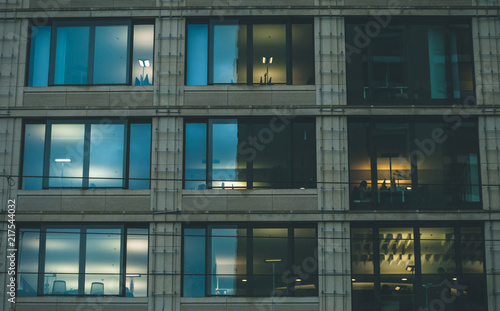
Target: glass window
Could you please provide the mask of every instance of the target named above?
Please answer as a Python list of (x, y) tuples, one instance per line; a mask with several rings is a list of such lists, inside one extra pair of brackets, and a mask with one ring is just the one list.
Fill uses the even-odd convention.
[[(128, 189), (149, 189), (150, 166), (151, 123), (141, 123), (107, 120), (107, 122), (89, 121), (82, 122), (74, 121), (70, 123), (51, 121), (35, 124), (26, 124), (25, 132), (23, 172), (24, 173), (22, 189), (61, 188), (127, 188), (126, 182), (130, 179)], [(48, 153), (49, 157), (43, 158)]]
[[(243, 119), (226, 119), (188, 120), (185, 125), (186, 133), (185, 174), (186, 178), (185, 189), (191, 189), (220, 188), (224, 189), (269, 188), (312, 188), (316, 186), (315, 123), (310, 119), (301, 119), (280, 121), (277, 117), (272, 118), (259, 118), (251, 120)], [(208, 145), (208, 161), (204, 160)]]
[[(152, 85), (153, 60), (154, 28), (153, 24), (133, 24), (129, 21), (54, 21), (51, 26), (40, 27), (32, 26), (33, 37), (31, 41), (29, 75), (28, 86), (65, 85), (98, 85), (119, 84)], [(133, 81), (128, 81), (131, 69)]]
[[(472, 37), (470, 21), (450, 19), (430, 20), (425, 21), (414, 19), (393, 19), (389, 25), (382, 25), (376, 20), (357, 20), (353, 18), (346, 23), (346, 40), (348, 100), (350, 104), (387, 104), (410, 103), (420, 104), (457, 102), (473, 94)], [(372, 35), (376, 28), (380, 33)]]
[[(352, 270), (353, 310), (390, 310), (401, 311), (434, 308), (450, 311), (461, 310), (486, 310), (485, 276), (483, 268), (484, 238), (482, 229), (476, 226), (462, 227), (451, 224), (446, 227), (403, 227), (397, 228), (381, 226), (351, 228)], [(362, 256), (366, 254), (368, 258), (378, 251), (380, 256), (373, 256), (373, 261), (380, 269), (373, 270), (362, 262)], [(371, 249), (370, 241), (374, 241), (375, 248)]]
[[(129, 227), (122, 225), (117, 225), (113, 227), (99, 227), (88, 225), (74, 225), (70, 228), (56, 225), (42, 225), (37, 228), (20, 229), (19, 249), (20, 253), (20, 268), (18, 294), (25, 296), (48, 295), (106, 295), (134, 297), (145, 297), (147, 293), (147, 273), (148, 249), (147, 228)], [(127, 276), (125, 284), (121, 281), (126, 270)], [(39, 248), (45, 251), (39, 259)], [(126, 268), (124, 257), (127, 253), (127, 263)]]
[(403, 206), (421, 209), (466, 208), (479, 208), (480, 196), (480, 189), (477, 134), (477, 122), (465, 122), (458, 125), (427, 118), (427, 121), (409, 120), (405, 122), (392, 122), (388, 120), (354, 121), (349, 123), (349, 149), (351, 201), (353, 206), (360, 208), (367, 208), (375, 206), (379, 208), (399, 208)]
[(190, 297), (217, 296), (222, 295), (237, 296), (316, 296), (318, 287), (317, 262), (317, 236), (315, 228), (306, 226), (296, 227), (259, 227), (247, 225), (224, 224), (216, 225), (195, 226), (184, 228), (183, 277), (183, 297)]
[(195, 20), (188, 22), (186, 80), (186, 85), (229, 84), (241, 83), (256, 84), (314, 84), (314, 50), (312, 24), (309, 20), (300, 21), (296, 20), (265, 22), (255, 22), (244, 19), (236, 19), (223, 21), (215, 20)]

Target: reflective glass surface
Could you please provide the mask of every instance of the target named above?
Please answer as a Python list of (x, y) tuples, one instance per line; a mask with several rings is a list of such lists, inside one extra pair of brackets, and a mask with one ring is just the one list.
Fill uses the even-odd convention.
[(186, 297), (205, 297), (205, 265), (206, 261), (205, 252), (205, 245), (206, 237), (205, 239), (206, 229), (186, 229), (184, 231), (184, 246), (183, 287), (183, 295)]
[(150, 185), (149, 179), (150, 175), (151, 149), (151, 124), (132, 123), (130, 126), (130, 140), (129, 163), (129, 189), (149, 189)]
[(374, 274), (373, 237), (373, 228), (352, 228), (351, 231), (352, 272), (354, 274)]
[(90, 142), (89, 185), (90, 188), (99, 187), (123, 187), (124, 167), (124, 147), (125, 141), (124, 134), (125, 124), (91, 124)]
[(455, 248), (456, 246), (454, 228), (420, 228), (420, 240), (422, 273), (429, 274), (452, 274), (456, 272)]
[(39, 248), (40, 246), (40, 229), (20, 229), (18, 241), (19, 249), (19, 253), (17, 276), (17, 296), (36, 296), (37, 294)]
[(38, 177), (23, 177), (23, 189), (42, 189), (42, 184), (44, 151), (45, 141), (45, 124), (26, 124), (25, 129), (25, 134), (23, 166), (23, 176), (40, 176)]
[(247, 55), (246, 54), (247, 29), (246, 25), (214, 25), (213, 34), (214, 37), (213, 42), (213, 83), (246, 83), (246, 66), (247, 68), (246, 59)]
[(30, 58), (29, 86), (47, 86), (48, 82), (49, 68), (50, 54), (51, 26), (34, 26), (32, 29), (31, 43)]
[(126, 279), (126, 297), (147, 297), (148, 273), (148, 229), (127, 229), (127, 246), (126, 270), (127, 274)]
[(57, 39), (55, 57), (55, 63), (54, 84), (58, 85), (65, 84), (87, 84), (89, 44), (89, 27), (57, 27)]
[(154, 25), (134, 25), (133, 32), (133, 53), (132, 66), (133, 70), (132, 75), (132, 85), (152, 85), (153, 81), (153, 60), (154, 38)]
[(84, 148), (85, 125), (81, 124), (51, 124), (50, 159), (50, 172), (49, 187), (82, 187)]
[(411, 274), (413, 273), (406, 268), (409, 266), (414, 266), (415, 262), (414, 239), (413, 228), (380, 228), (379, 232), (380, 268), (380, 274)]
[(294, 296), (315, 296), (318, 292), (318, 259), (316, 255), (318, 251), (316, 243), (316, 230), (313, 228), (294, 228), (294, 259), (296, 267), (298, 267), (294, 274), (294, 280), (292, 289), (294, 292)]
[(314, 84), (314, 57), (312, 48), (314, 45), (313, 24), (292, 24), (292, 79), (294, 85), (309, 85)]
[(128, 80), (127, 70), (128, 58), (128, 49), (129, 27), (126, 25), (119, 25), (115, 26), (99, 26), (95, 27), (95, 44), (94, 53), (93, 76), (93, 84), (125, 84)]
[(186, 85), (207, 85), (208, 57), (208, 25), (204, 24), (190, 24), (187, 29), (188, 33), (187, 41), (186, 78)]
[(186, 123), (185, 160), (185, 189), (207, 189), (206, 180), (207, 176), (206, 174), (207, 162), (206, 158), (207, 152), (207, 123)]

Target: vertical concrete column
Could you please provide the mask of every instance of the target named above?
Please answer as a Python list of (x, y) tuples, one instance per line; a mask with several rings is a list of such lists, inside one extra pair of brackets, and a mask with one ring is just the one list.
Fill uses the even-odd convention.
[(483, 208), (487, 210), (500, 210), (500, 136), (500, 117), (492, 116), (479, 117), (478, 131), (479, 131), (480, 162), (481, 166), (481, 179), (483, 203)]
[(159, 106), (182, 106), (183, 102), (184, 77), (185, 41), (185, 19), (180, 17), (159, 17), (156, 22), (155, 57), (155, 96), (156, 94), (155, 104)]
[(488, 310), (500, 310), (500, 221), (490, 221), (485, 223), (485, 256), (486, 254), (485, 262), (487, 281)]
[(182, 174), (183, 152), (183, 127), (182, 118), (178, 117), (163, 117), (155, 119), (153, 123), (152, 150), (153, 151), (151, 172), (152, 180), (151, 184), (152, 192), (152, 212), (167, 213), (180, 210), (181, 205)]
[(346, 101), (345, 49), (345, 42), (344, 38), (345, 30), (343, 17), (333, 16), (319, 16), (315, 18), (315, 64), (317, 93), (316, 94), (317, 105), (325, 106), (338, 105), (345, 105)]
[(496, 106), (500, 106), (500, 19), (497, 12), (496, 16), (477, 17), (473, 19), (473, 33), (474, 55), (475, 74), (476, 84), (476, 93), (478, 105)]
[[(0, 17), (0, 114), (5, 114), (7, 109), (16, 105), (18, 81), (18, 64), (21, 62), (20, 57), (26, 55), (24, 51), (20, 52), (21, 32), (21, 20)], [(23, 81), (20, 81), (20, 86), (23, 86)], [(24, 58), (22, 62), (24, 63)]]
[(319, 239), (318, 246), (318, 258), (319, 288), (320, 306), (319, 310), (323, 311), (332, 310), (342, 310), (347, 311), (351, 310), (351, 288), (350, 265), (350, 248), (349, 241), (350, 231), (348, 222), (320, 222), (318, 226), (318, 235)]
[(149, 296), (148, 311), (162, 311), (167, 310), (176, 311), (180, 310), (181, 278), (181, 227), (179, 223), (168, 222), (169, 215), (164, 214), (162, 215), (156, 215), (150, 229), (150, 241)]
[(325, 211), (332, 210), (343, 211), (348, 209), (349, 200), (348, 173), (347, 133), (346, 127), (347, 127), (346, 117), (338, 116), (321, 116), (317, 118), (317, 163), (318, 189), (319, 193), (318, 208)]

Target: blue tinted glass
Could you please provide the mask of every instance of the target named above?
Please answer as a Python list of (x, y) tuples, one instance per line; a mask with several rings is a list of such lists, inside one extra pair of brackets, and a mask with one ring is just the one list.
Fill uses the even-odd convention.
[(47, 229), (46, 238), (45, 261), (45, 266), (43, 270), (44, 274), (44, 294), (67, 295), (78, 295), (78, 289), (79, 256), (80, 244), (80, 229), (67, 229)]
[(126, 25), (120, 25), (118, 26), (99, 26), (95, 27), (95, 40), (94, 61), (93, 84), (123, 84), (127, 83), (128, 43), (128, 37), (129, 27)]
[(205, 123), (188, 123), (186, 126), (186, 143), (185, 150), (186, 148), (185, 159), (185, 189), (206, 189), (206, 152), (207, 128)]
[(41, 26), (39, 27), (32, 27), (32, 32), (30, 58), (29, 86), (47, 86), (48, 84), (49, 63), (50, 55), (51, 26)]
[(38, 265), (40, 233), (38, 229), (21, 229), (19, 232), (19, 255), (18, 281), (17, 296), (37, 296)]
[(87, 84), (88, 53), (89, 45), (89, 27), (58, 27), (57, 32), (56, 52), (55, 67), (54, 84)]
[(201, 297), (205, 296), (205, 229), (184, 229), (184, 250), (183, 293), (185, 297)]
[[(241, 70), (246, 68), (245, 58), (238, 56), (240, 54), (245, 52), (246, 44), (246, 27), (237, 25), (216, 25), (214, 28), (213, 71), (213, 83), (229, 83), (246, 82), (246, 70)], [(241, 44), (238, 43), (242, 40)]]
[(129, 177), (129, 189), (149, 189), (150, 185), (149, 181), (150, 175), (150, 163), (151, 141), (151, 124), (130, 124), (130, 132)]
[(40, 176), (39, 178), (35, 177), (23, 177), (23, 189), (42, 189), (43, 163), (44, 154), (45, 132), (45, 124), (27, 124), (25, 128), (24, 156), (23, 163), (23, 176)]
[(153, 57), (154, 35), (154, 25), (134, 25), (133, 42), (133, 57), (132, 66), (133, 70), (132, 79), (132, 85), (152, 85), (153, 81)]
[(208, 25), (198, 24), (194, 25), (188, 25), (187, 52), (187, 82), (186, 80), (187, 85), (207, 85), (208, 52)]
[(88, 229), (86, 238), (85, 279), (85, 294), (96, 295), (120, 295), (120, 290), (119, 286), (120, 282), (120, 272), (122, 229)]
[(50, 172), (49, 187), (82, 187), (84, 147), (84, 142), (85, 126), (82, 124), (52, 124), (51, 128), (50, 157), (49, 163), (50, 167)]
[(124, 124), (91, 124), (91, 131), (90, 152), (89, 175), (89, 187), (123, 187), (124, 148)]
[(214, 120), (212, 126), (212, 178), (209, 178), (213, 181), (212, 186), (214, 188), (246, 188), (246, 181), (237, 182), (240, 180), (245, 180), (244, 175), (246, 167), (246, 161), (241, 154), (238, 154), (238, 145), (239, 127), (236, 119), (229, 119), (225, 120)]

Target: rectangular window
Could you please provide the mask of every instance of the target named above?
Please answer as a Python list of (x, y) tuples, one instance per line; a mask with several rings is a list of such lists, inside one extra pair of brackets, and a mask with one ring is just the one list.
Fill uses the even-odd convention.
[(465, 98), (474, 95), (472, 33), (470, 20), (444, 18), (423, 20), (393, 18), (387, 25), (379, 20), (370, 20), (353, 18), (346, 21), (346, 43), (348, 104), (397, 104), (462, 103)]
[(105, 295), (135, 297), (147, 297), (148, 233), (148, 229), (142, 226), (124, 225), (103, 226), (99, 225), (73, 225), (69, 226), (44, 224), (36, 227), (21, 227), (18, 232), (19, 252), (18, 296), (64, 295)]
[(236, 224), (205, 224), (185, 226), (183, 236), (184, 241), (183, 264), (183, 297), (223, 296), (318, 296), (317, 261), (317, 233), (315, 227), (306, 225), (302, 226), (256, 226)]
[(184, 189), (241, 189), (264, 188), (316, 188), (316, 161), (315, 124), (312, 118), (281, 118), (273, 118), (257, 118), (249, 119), (245, 118), (225, 119), (197, 119), (187, 120), (185, 124), (185, 166), (184, 170), (185, 178)]
[(486, 310), (486, 290), (484, 264), (484, 236), (481, 226), (456, 226), (455, 223), (444, 227), (428, 226), (358, 226), (351, 228), (353, 311), (370, 310), (392, 310), (399, 311), (429, 309), (438, 305), (441, 310)]
[(448, 123), (438, 119), (429, 118), (425, 121), (412, 120), (399, 118), (396, 122), (389, 119), (371, 120), (356, 119), (349, 122), (349, 147), (351, 206), (357, 208), (367, 208), (386, 209), (395, 208), (436, 209), (455, 209), (480, 208), (480, 191), (477, 122), (473, 120), (457, 123)]
[(257, 22), (241, 18), (222, 20), (196, 20), (188, 21), (187, 30), (187, 50), (186, 85), (239, 84), (292, 84), (297, 85), (314, 84), (314, 55), (313, 28), (311, 20), (288, 19)]
[(124, 121), (107, 119), (104, 123), (98, 120), (76, 121), (78, 120), (66, 121), (53, 120), (25, 124), (23, 171), (22, 189), (75, 188), (114, 188), (149, 189), (151, 136), (151, 123), (132, 120)]
[(152, 85), (152, 74), (154, 34), (154, 25), (150, 22), (123, 20), (114, 21), (54, 21), (48, 26), (31, 26), (32, 35), (31, 42), (28, 86), (77, 85)]

